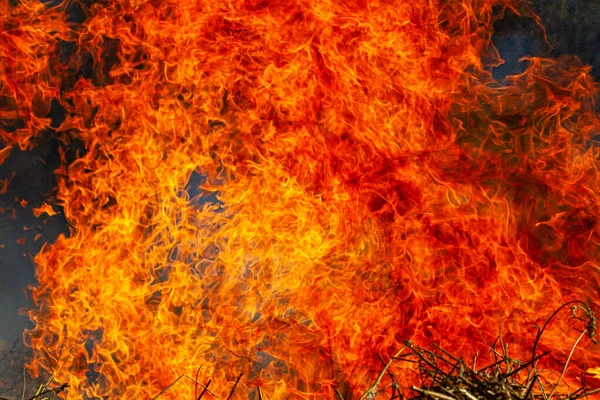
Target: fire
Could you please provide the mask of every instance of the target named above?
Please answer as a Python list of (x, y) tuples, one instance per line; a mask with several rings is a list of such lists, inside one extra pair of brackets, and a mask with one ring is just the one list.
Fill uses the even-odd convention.
[(52, 206), (44, 202), (41, 206), (33, 209), (33, 212), (36, 217), (40, 217), (40, 215), (46, 214), (50, 216), (56, 215), (57, 213), (52, 207)]
[[(600, 299), (598, 212), (598, 149), (590, 142), (600, 127), (593, 100), (598, 90), (586, 67), (571, 59), (530, 58), (527, 70), (500, 83), (492, 78), (489, 68), (502, 62), (491, 41), (492, 23), (508, 11), (539, 21), (528, 3), (520, 0), (276, 1), (147, 1), (107, 0), (95, 3), (70, 1), (52, 7), (32, 0), (1, 4), (1, 140), (26, 148), (51, 127), (65, 146), (82, 141), (86, 151), (70, 164), (63, 151), (55, 207), (61, 207), (72, 233), (44, 247), (35, 259), (38, 284), (29, 289), (36, 306), (27, 313), (36, 326), (25, 335), (35, 354), (30, 366), (32, 373), (51, 372), (56, 383), (71, 385), (65, 398), (150, 399), (163, 391), (162, 398), (195, 399), (210, 379), (207, 396), (227, 397), (237, 381), (235, 396), (260, 391), (268, 398), (333, 398), (336, 389), (354, 397), (368, 390), (386, 361), (410, 339), (421, 345), (436, 344), (469, 358), (479, 351), (481, 364), (492, 359), (488, 351), (500, 332), (513, 357), (530, 358), (537, 329), (557, 309), (572, 299), (595, 305)], [(561, 370), (580, 330), (589, 329), (562, 312), (548, 325), (535, 351), (553, 351), (538, 367)], [(599, 347), (585, 337), (576, 349), (563, 382), (577, 388), (584, 369), (600, 365)], [(47, 114), (52, 105), (65, 110), (65, 120), (56, 127)], [(415, 377), (408, 367), (394, 370), (400, 382), (408, 385)], [(57, 212), (46, 203), (37, 214)]]

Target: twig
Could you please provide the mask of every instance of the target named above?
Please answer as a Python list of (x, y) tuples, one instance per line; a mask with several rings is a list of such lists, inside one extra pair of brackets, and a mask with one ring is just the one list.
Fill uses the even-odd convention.
[[(390, 370), (389, 368), (387, 371), (387, 372), (389, 376), (392, 381), (393, 385), (392, 386), (392, 390), (391, 397), (393, 398), (396, 393), (396, 392), (398, 385), (396, 381), (394, 376)], [(377, 356), (381, 362), (384, 366), (384, 368), (386, 364), (380, 355), (377, 352)]]
[(548, 398), (545, 391), (544, 385), (540, 376), (538, 374), (537, 379), (537, 381), (540, 388), (541, 393), (543, 398), (546, 399)]
[[(395, 354), (385, 366), (383, 370), (382, 370), (374, 384), (372, 385), (370, 389), (361, 396), (359, 400), (361, 400), (366, 399), (368, 395), (374, 396), (381, 381), (395, 357), (397, 357), (406, 349), (407, 345), (405, 345)], [(409, 342), (406, 343), (410, 343), (410, 340)]]
[(154, 397), (153, 396), (152, 400), (156, 400), (157, 399), (164, 393), (169, 389), (176, 383), (185, 376), (183, 375), (181, 375), (171, 383), (160, 392)]
[[(69, 350), (68, 356), (63, 360), (61, 365), (58, 367), (61, 356), (62, 358), (62, 353), (65, 346), (61, 346), (61, 350), (60, 350), (58, 359), (53, 371), (45, 384), (38, 389), (38, 393), (43, 392), (48, 393), (48, 388), (54, 379), (54, 378), (62, 369), (66, 363), (70, 355), (71, 357), (74, 347), (79, 343), (75, 341)], [(82, 342), (83, 343), (86, 341)]]
[(231, 399), (238, 384), (242, 376), (242, 374), (240, 374), (237, 379), (227, 399), (228, 400), (230, 400)]
[(448, 396), (447, 395), (428, 390), (421, 389), (414, 386), (411, 386), (412, 390), (419, 392), (428, 396), (435, 397), (440, 399), (449, 400), (458, 400), (454, 397)]
[(533, 379), (531, 379), (530, 383), (524, 395), (521, 399), (522, 400), (524, 400), (528, 398), (530, 394), (537, 379), (537, 372), (538, 371), (534, 372), (534, 376)]
[[(392, 381), (395, 381), (395, 379), (393, 375), (389, 369), (387, 369), (387, 372), (390, 377)], [(386, 364), (382, 358), (378, 353), (377, 355), (378, 359), (379, 359), (385, 368)]]
[(197, 398), (197, 400), (200, 400), (208, 390), (208, 388), (212, 380), (210, 378), (204, 388), (200, 394)]
[(549, 395), (547, 396), (551, 398), (561, 381), (564, 376), (569, 364), (571, 358), (578, 344), (585, 335), (589, 329), (585, 328), (572, 347), (568, 357), (561, 374), (557, 382), (552, 389)]
[(579, 304), (583, 310), (588, 316), (590, 319), (586, 328), (586, 330), (592, 339), (594, 340), (593, 336), (595, 335), (597, 327), (597, 323), (596, 318), (594, 314), (588, 305), (584, 302), (580, 300), (575, 300), (566, 303), (561, 306), (553, 312), (543, 325), (541, 329), (539, 329), (535, 339), (532, 351), (532, 362), (535, 357), (535, 353), (540, 339), (543, 333), (549, 324), (560, 311), (564, 308), (574, 304), (576, 305)]
[(25, 396), (26, 384), (26, 370), (24, 366), (23, 368), (23, 387), (21, 399), (24, 400)]
[(478, 398), (473, 395), (465, 389), (463, 388), (461, 388), (460, 391), (471, 400), (478, 400)]
[(509, 377), (514, 375), (531, 365), (536, 361), (550, 354), (552, 352), (550, 351), (546, 351), (540, 355), (535, 357), (534, 360), (524, 364), (509, 373), (501, 374), (504, 377)]
[(195, 382), (196, 380), (194, 394), (194, 398), (198, 398), (197, 395), (198, 384), (197, 384), (199, 373), (202, 367), (201, 365), (200, 367), (198, 367), (195, 377)]
[(153, 396), (152, 400), (156, 400), (157, 399), (168, 390), (176, 383), (181, 379), (184, 378), (191, 380), (197, 384), (203, 387), (205, 391), (209, 393), (218, 399), (219, 397), (208, 389), (208, 386), (204, 385), (196, 380), (190, 377), (186, 374), (183, 374), (177, 378), (154, 397)]
[(598, 393), (600, 392), (600, 388), (599, 388), (585, 392), (573, 398), (572, 400), (580, 399), (581, 398), (586, 397), (593, 394)]
[(62, 392), (70, 386), (66, 383), (56, 388), (48, 389), (39, 393), (38, 393), (32, 397), (31, 397), (26, 400), (33, 400), (37, 399), (43, 395), (48, 393), (52, 393), (57, 394)]

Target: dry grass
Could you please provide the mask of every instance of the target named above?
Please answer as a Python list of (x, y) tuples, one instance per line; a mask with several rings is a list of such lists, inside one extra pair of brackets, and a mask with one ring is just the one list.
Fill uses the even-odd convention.
[[(588, 388), (584, 379), (580, 388), (568, 393), (561, 392), (561, 384), (575, 350), (585, 336), (595, 342), (597, 319), (589, 306), (581, 301), (574, 301), (565, 304), (555, 311), (539, 329), (533, 343), (532, 356), (527, 360), (516, 360), (509, 355), (508, 348), (500, 335), (490, 349), (494, 362), (483, 367), (477, 367), (475, 359), (469, 363), (436, 345), (431, 350), (417, 346), (409, 341), (386, 363), (380, 358), (384, 366), (375, 381), (359, 400), (387, 399), (394, 400), (579, 400), (600, 393), (600, 388)], [(68, 385), (54, 385), (52, 374), (44, 381), (28, 379), (23, 363), (31, 354), (18, 340), (9, 350), (0, 345), (0, 400), (49, 400), (68, 390)], [(571, 317), (582, 323), (579, 336), (574, 342), (561, 371), (541, 372), (537, 367), (538, 361), (551, 352), (536, 353), (537, 346), (547, 327), (558, 314), (565, 309), (571, 309)], [(401, 387), (390, 366), (411, 362), (411, 369), (419, 374), (420, 382), (419, 386)], [(184, 374), (156, 395), (153, 400), (158, 399), (181, 379), (195, 382), (199, 400), (207, 394), (219, 398), (209, 390), (210, 381), (205, 385)], [(231, 389), (228, 399), (234, 396), (241, 374)], [(352, 400), (343, 396), (337, 391), (337, 400)], [(560, 373), (559, 378), (552, 381), (547, 377)], [(259, 400), (268, 398), (258, 389)]]

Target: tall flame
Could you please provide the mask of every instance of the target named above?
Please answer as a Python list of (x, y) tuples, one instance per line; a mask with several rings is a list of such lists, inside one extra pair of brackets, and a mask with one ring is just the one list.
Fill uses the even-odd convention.
[[(268, 398), (332, 398), (335, 388), (356, 395), (367, 389), (382, 367), (377, 355), (388, 360), (408, 338), (424, 346), (434, 343), (466, 356), (486, 351), (501, 331), (514, 357), (530, 357), (537, 326), (557, 308), (575, 298), (594, 304), (600, 300), (598, 150), (590, 140), (600, 132), (594, 100), (598, 90), (586, 67), (571, 59), (529, 58), (527, 71), (498, 83), (489, 68), (502, 62), (491, 41), (493, 23), (508, 11), (540, 23), (530, 4), (520, 0), (300, 0), (140, 0), (66, 1), (61, 4), (4, 0), (0, 6), (1, 140), (27, 148), (52, 128), (65, 146), (80, 140), (86, 152), (57, 170), (58, 201), (71, 227), (70, 235), (44, 247), (35, 259), (38, 284), (29, 291), (37, 306), (28, 313), (36, 327), (25, 335), (34, 352), (31, 372), (52, 371), (56, 382), (71, 384), (66, 398), (149, 399), (183, 375), (211, 384), (209, 392), (224, 399), (240, 376), (236, 396), (261, 389)], [(540, 364), (549, 369), (562, 367), (577, 335), (568, 316), (560, 316), (544, 333), (537, 351), (552, 350), (552, 356)], [(576, 385), (585, 365), (600, 366), (600, 349), (590, 341), (580, 343), (564, 382)], [(188, 378), (172, 385), (162, 398), (189, 399), (199, 390)], [(58, 127), (47, 114), (53, 104), (67, 114)], [(404, 384), (414, 378), (408, 368), (398, 375)]]

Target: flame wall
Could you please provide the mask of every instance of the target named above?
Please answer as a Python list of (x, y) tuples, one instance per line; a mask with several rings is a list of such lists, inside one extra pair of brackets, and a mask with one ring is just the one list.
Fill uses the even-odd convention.
[[(260, 387), (271, 398), (330, 398), (337, 387), (356, 394), (367, 388), (382, 366), (376, 355), (389, 359), (408, 338), (423, 345), (434, 343), (467, 356), (492, 344), (500, 332), (516, 356), (530, 357), (533, 327), (572, 298), (595, 304), (599, 299), (597, 204), (598, 188), (597, 151), (591, 140), (600, 127), (594, 101), (598, 91), (588, 68), (571, 58), (530, 58), (526, 70), (499, 83), (489, 71), (501, 61), (491, 41), (494, 22), (509, 12), (539, 22), (529, 3), (521, 1), (242, 1), (133, 1), (69, 2), (55, 5), (26, 0), (16, 4), (2, 3), (2, 71), (3, 125), (17, 128), (0, 132), (3, 142), (26, 149), (51, 127), (65, 145), (82, 140), (86, 150), (72, 163), (65, 154), (57, 175), (58, 199), (72, 230), (44, 249), (35, 257), (37, 283), (29, 292), (36, 305), (28, 314), (36, 326), (25, 335), (34, 352), (31, 371), (55, 371), (55, 381), (71, 383), (67, 398), (151, 398), (182, 374), (212, 381), (211, 391), (225, 397), (240, 374), (239, 396)], [(559, 368), (573, 343), (572, 321), (565, 317), (550, 325), (537, 350), (553, 349), (546, 368)], [(585, 363), (598, 365), (597, 345), (582, 344), (567, 381), (575, 385)], [(183, 380), (164, 394), (165, 398), (191, 398), (197, 387)], [(47, 114), (53, 102), (64, 110), (65, 120), (53, 127)], [(407, 385), (413, 376), (408, 369), (399, 375)], [(37, 213), (55, 213), (50, 204)]]

